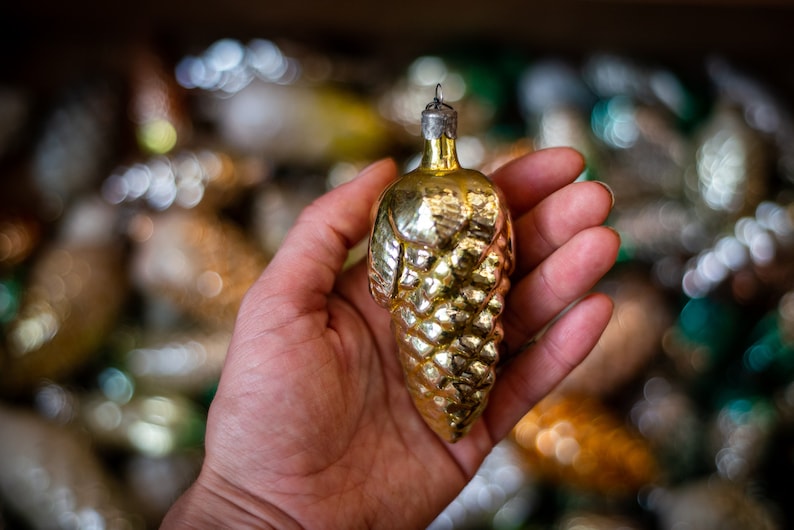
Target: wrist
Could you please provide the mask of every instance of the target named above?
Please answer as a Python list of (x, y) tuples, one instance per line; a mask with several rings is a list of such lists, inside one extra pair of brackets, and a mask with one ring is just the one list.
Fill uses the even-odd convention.
[(274, 529), (299, 529), (303, 527), (277, 507), (259, 498), (240, 490), (221, 477), (210, 472), (205, 469), (192, 486), (179, 498), (166, 515), (161, 526), (161, 530), (172, 530), (194, 528), (251, 528)]

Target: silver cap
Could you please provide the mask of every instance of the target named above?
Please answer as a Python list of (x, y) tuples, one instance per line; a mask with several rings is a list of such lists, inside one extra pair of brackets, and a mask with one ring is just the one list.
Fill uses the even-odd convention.
[(447, 105), (443, 106), (427, 108), (422, 112), (421, 123), (422, 134), (424, 138), (428, 140), (441, 138), (442, 134), (447, 136), (448, 138), (455, 139), (457, 134), (457, 112)]

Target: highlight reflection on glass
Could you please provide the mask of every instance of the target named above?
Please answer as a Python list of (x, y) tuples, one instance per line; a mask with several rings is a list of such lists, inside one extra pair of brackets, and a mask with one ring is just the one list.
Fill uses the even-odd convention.
[(88, 431), (96, 442), (104, 446), (124, 449), (150, 456), (160, 456), (167, 455), (178, 449), (195, 446), (203, 439), (204, 421), (204, 413), (185, 397), (174, 395), (152, 395), (138, 394), (131, 396), (128, 400), (116, 401), (101, 393), (85, 396), (81, 403), (80, 412), (82, 424)]
[(691, 398), (670, 378), (662, 375), (652, 375), (643, 384), (641, 397), (632, 405), (629, 414), (631, 422), (648, 442), (659, 460), (667, 482), (674, 482), (692, 473), (700, 463), (702, 436), (704, 425), (695, 401)]
[(507, 440), (496, 445), (477, 471), (473, 478), (443, 512), (428, 526), (428, 530), (451, 530), (457, 528), (511, 528), (527, 519), (536, 508), (538, 501), (534, 483), (529, 476), (525, 465), (517, 448)]
[(639, 132), (634, 115), (634, 106), (631, 100), (624, 96), (618, 96), (597, 103), (593, 110), (592, 117), (592, 128), (596, 135), (603, 141), (612, 148), (621, 149), (632, 147), (639, 137)]
[(224, 331), (212, 333), (202, 331), (193, 333), (181, 333), (137, 347), (126, 354), (125, 363), (139, 385), (163, 392), (167, 391), (178, 392), (190, 395), (196, 395), (206, 390), (216, 383), (221, 371), (230, 339), (230, 333)]
[(46, 212), (50, 218), (56, 218), (62, 214), (69, 203), (79, 195), (91, 189), (102, 177), (110, 158), (114, 154), (115, 144), (119, 129), (118, 124), (120, 96), (109, 83), (99, 81), (83, 83), (67, 89), (47, 118), (42, 135), (38, 139), (34, 149), (31, 173), (32, 180), (45, 202)]
[(682, 281), (682, 289), (689, 297), (702, 297), (707, 295), (733, 274), (751, 267), (763, 267), (772, 264), (778, 256), (787, 254), (794, 246), (794, 219), (789, 207), (770, 201), (764, 201), (757, 206), (754, 217), (743, 217), (737, 220), (733, 227), (733, 233), (721, 236), (712, 247), (704, 249), (688, 263)]
[(745, 481), (755, 473), (760, 465), (767, 449), (770, 435), (776, 423), (775, 412), (771, 404), (761, 399), (738, 398), (729, 401), (721, 408), (713, 422), (711, 435), (715, 466), (719, 475), (725, 479), (740, 482)]
[(205, 149), (193, 151), (182, 151), (170, 156), (156, 156), (144, 162), (127, 167), (120, 167), (104, 181), (102, 191), (104, 198), (111, 204), (133, 203), (139, 201), (158, 211), (166, 210), (173, 205), (188, 209), (201, 205), (213, 208), (224, 206), (242, 190), (255, 184), (262, 178), (263, 169), (255, 164), (234, 161), (226, 153)]
[(729, 214), (740, 214), (755, 207), (760, 197), (764, 195), (767, 186), (764, 150), (755, 134), (732, 107), (719, 107), (706, 125), (696, 156), (697, 190), (699, 198), (712, 210)]
[(298, 80), (301, 74), (301, 64), (294, 58), (285, 56), (279, 46), (272, 41), (265, 39), (255, 39), (244, 45), (236, 39), (222, 39), (215, 42), (200, 55), (186, 57), (177, 65), (175, 74), (178, 82), (185, 88), (224, 92), (228, 94), (233, 94), (243, 89), (255, 78), (278, 84), (290, 84)]

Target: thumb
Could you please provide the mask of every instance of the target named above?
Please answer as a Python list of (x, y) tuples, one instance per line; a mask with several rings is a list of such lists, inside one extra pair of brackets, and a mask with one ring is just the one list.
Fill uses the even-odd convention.
[[(348, 251), (368, 234), (370, 223), (370, 210), (387, 185), (397, 177), (397, 167), (392, 159), (383, 159), (368, 166), (353, 180), (338, 187), (317, 199), (301, 213), (265, 272), (251, 290), (270, 289), (269, 295), (279, 294), (273, 290), (288, 294), (292, 304), (298, 304), (295, 310), (301, 312), (318, 309), (318, 304), (324, 306), (327, 295), (331, 292), (347, 258)], [(269, 277), (269, 281), (263, 282), (264, 277)]]

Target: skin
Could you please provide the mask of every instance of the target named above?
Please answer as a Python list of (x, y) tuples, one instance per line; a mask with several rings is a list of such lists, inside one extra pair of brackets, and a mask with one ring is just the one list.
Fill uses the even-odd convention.
[(503, 319), (509, 361), (500, 371), (486, 410), (468, 436), (454, 444), (443, 443), (423, 422), (406, 391), (389, 327), (389, 313), (376, 305), (369, 295), (365, 262), (342, 271), (349, 249), (368, 235), (372, 208), (382, 190), (398, 175), (394, 161), (383, 160), (368, 167), (356, 179), (319, 198), (303, 212), (273, 260), (247, 294), (242, 305), (215, 400), (208, 415), (205, 462), (196, 483), (175, 503), (163, 522), (163, 528), (425, 528), (463, 488), (492, 448), (533, 405), (551, 391), (592, 349), (609, 320), (613, 303), (603, 294), (587, 294), (614, 263), (620, 243), (617, 233), (602, 225), (613, 204), (612, 192), (597, 182), (572, 183), (584, 168), (583, 157), (569, 148), (553, 148), (527, 155), (497, 170), (491, 177), (503, 189), (513, 215), (518, 259)]

